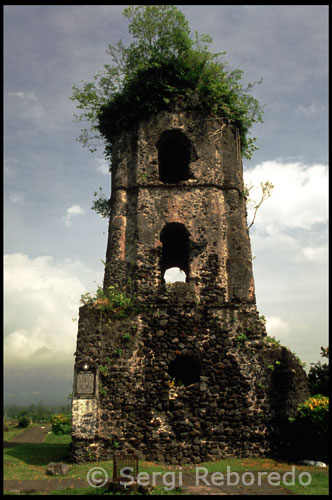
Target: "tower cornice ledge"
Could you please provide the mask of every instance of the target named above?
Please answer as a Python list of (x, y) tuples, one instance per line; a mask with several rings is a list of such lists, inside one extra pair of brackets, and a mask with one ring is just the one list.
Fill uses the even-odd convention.
[(235, 190), (242, 196), (242, 192), (237, 186), (226, 184), (221, 185), (213, 183), (200, 183), (182, 184), (180, 183), (176, 185), (172, 184), (159, 183), (155, 184), (143, 184), (135, 184), (131, 186), (119, 185), (112, 188), (112, 192), (117, 191), (123, 190), (129, 192), (134, 192), (140, 189), (160, 189), (165, 190), (170, 189), (173, 193), (176, 188), (180, 191), (188, 191), (200, 188), (207, 188), (216, 189), (224, 191)]

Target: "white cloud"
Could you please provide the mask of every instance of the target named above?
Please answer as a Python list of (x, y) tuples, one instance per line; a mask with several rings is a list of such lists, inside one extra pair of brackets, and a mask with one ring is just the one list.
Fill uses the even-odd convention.
[(16, 176), (15, 167), (18, 163), (18, 161), (16, 158), (12, 157), (7, 157), (5, 158), (4, 159), (4, 174), (8, 177), (14, 177)]
[(37, 96), (32, 92), (19, 91), (17, 92), (6, 93), (8, 98), (10, 103), (11, 102), (14, 109), (14, 115), (21, 118), (28, 119), (40, 119), (44, 113), (43, 108)]
[[(267, 331), (269, 336), (274, 336), (309, 364), (319, 357), (319, 346), (327, 344), (327, 227), (328, 187), (327, 166), (319, 164), (308, 165), (298, 161), (269, 161), (258, 165), (244, 174), (246, 185), (250, 182), (259, 188), (261, 182), (270, 181), (274, 186), (271, 197), (266, 200), (259, 209), (255, 223), (250, 230), (252, 252), (254, 256), (253, 265), (257, 305), (259, 312), (267, 317)], [(260, 196), (260, 189), (252, 195), (257, 201)], [(248, 223), (252, 218), (252, 211), (248, 210)]]
[(23, 101), (23, 102), (36, 101), (37, 99), (37, 98), (33, 92), (27, 92), (19, 91), (17, 92), (12, 92), (7, 94), (7, 96), (13, 98), (17, 98)]
[(10, 196), (10, 201), (15, 204), (20, 204), (24, 202), (24, 199), (22, 194), (18, 193), (11, 193)]
[(72, 218), (76, 215), (84, 214), (86, 212), (78, 205), (74, 205), (67, 209), (66, 214), (63, 218), (64, 221), (66, 226), (70, 226), (72, 222)]
[(94, 159), (94, 164), (98, 172), (99, 172), (104, 175), (108, 175), (110, 174), (109, 170), (110, 166), (108, 162), (105, 159), (101, 158), (96, 158), (98, 159)]
[(186, 278), (186, 274), (181, 270), (177, 267), (173, 267), (168, 269), (167, 269), (164, 275), (165, 282), (167, 283), (171, 283), (180, 281), (181, 282), (185, 282)]
[(4, 263), (5, 340), (5, 362), (7, 367), (22, 366), (59, 365), (70, 364), (73, 360), (73, 354), (75, 350), (77, 327), (77, 322), (73, 322), (73, 318), (77, 318), (79, 305), (80, 295), (87, 291), (87, 282), (93, 280), (94, 273), (78, 261), (65, 260), (56, 261), (50, 256), (31, 258), (24, 254), (5, 254)]
[(312, 113), (316, 113), (318, 110), (318, 108), (315, 102), (313, 102), (309, 105), (300, 104), (296, 110), (296, 112), (298, 112), (305, 115), (311, 115)]
[(125, 25), (125, 21), (122, 12), (124, 6), (120, 5), (105, 6), (101, 5), (82, 5), (79, 10), (74, 6), (66, 6), (66, 8), (59, 11), (55, 10), (52, 13), (55, 25), (59, 25), (64, 31), (66, 33), (77, 36), (82, 35), (86, 37), (90, 30), (100, 27), (100, 23), (107, 19), (110, 26), (113, 28), (112, 31), (121, 24)]
[(320, 263), (323, 262), (327, 262), (328, 256), (328, 251), (327, 244), (323, 245), (314, 247), (307, 246), (307, 247), (301, 249), (301, 256), (306, 260), (310, 262)]
[(279, 340), (283, 341), (284, 338), (287, 337), (290, 331), (290, 327), (288, 323), (284, 320), (282, 318), (276, 317), (268, 317), (267, 320), (266, 325), (267, 331), (269, 336), (274, 337), (276, 337), (278, 341)]
[[(307, 230), (312, 228), (315, 224), (327, 222), (328, 206), (328, 170), (327, 165), (318, 164), (312, 165), (307, 165), (300, 162), (284, 163), (273, 161), (266, 161), (243, 173), (246, 185), (251, 182), (257, 189), (251, 193), (255, 200), (260, 200), (260, 182), (270, 181), (274, 186), (271, 197), (264, 202), (258, 212), (254, 228), (259, 232), (269, 232), (298, 228)], [(252, 209), (248, 214), (248, 222), (252, 219)]]

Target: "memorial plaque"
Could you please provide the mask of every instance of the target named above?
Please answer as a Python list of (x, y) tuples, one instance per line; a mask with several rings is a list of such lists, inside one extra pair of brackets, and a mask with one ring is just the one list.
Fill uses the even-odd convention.
[(95, 379), (94, 375), (95, 374), (90, 371), (86, 372), (80, 372), (77, 374), (76, 387), (77, 393), (81, 394), (85, 394), (92, 395), (94, 392), (94, 379)]
[(96, 368), (87, 362), (80, 366), (76, 367), (75, 388), (75, 395), (78, 397), (94, 397), (96, 390)]

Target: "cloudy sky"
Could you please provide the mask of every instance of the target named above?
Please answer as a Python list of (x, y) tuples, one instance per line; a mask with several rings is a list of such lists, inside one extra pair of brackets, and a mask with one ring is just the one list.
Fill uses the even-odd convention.
[[(110, 195), (110, 178), (102, 149), (93, 155), (76, 141), (81, 125), (74, 122), (75, 105), (70, 99), (73, 86), (89, 80), (110, 61), (105, 51), (109, 43), (130, 42), (127, 19), (122, 15), (124, 5), (4, 5), (4, 134), (5, 350), (5, 403), (64, 402), (71, 391), (80, 295), (102, 284), (108, 222), (90, 209), (94, 192), (101, 186), (106, 195)], [(252, 196), (258, 201), (260, 182), (268, 180), (275, 186), (271, 197), (264, 202), (250, 231), (253, 254), (258, 311), (267, 317), (268, 334), (275, 337), (299, 356), (307, 365), (320, 359), (320, 345), (327, 346), (327, 208), (328, 6), (185, 5), (179, 7), (189, 22), (192, 32), (209, 33), (213, 39), (212, 51), (226, 51), (226, 59), (232, 67), (244, 70), (244, 83), (256, 81), (263, 77), (263, 84), (254, 87), (253, 94), (265, 106), (264, 123), (256, 125), (252, 134), (258, 138), (259, 149), (250, 161), (244, 160), (245, 181), (254, 185)], [(249, 210), (249, 223), (253, 213)]]

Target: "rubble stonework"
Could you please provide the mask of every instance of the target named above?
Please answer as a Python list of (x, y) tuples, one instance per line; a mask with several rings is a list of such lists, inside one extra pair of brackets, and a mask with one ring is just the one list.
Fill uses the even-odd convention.
[[(139, 124), (112, 139), (112, 195), (104, 283), (105, 290), (111, 285), (137, 296), (138, 310), (127, 317), (117, 318), (110, 312), (88, 304), (80, 307), (76, 362), (90, 361), (99, 366), (97, 394), (93, 404), (73, 401), (74, 430), (70, 456), (77, 462), (110, 457), (115, 450), (133, 450), (142, 458), (174, 464), (193, 463), (230, 456), (266, 455), (274, 449), (279, 424), (295, 413), (297, 405), (306, 399), (308, 392), (305, 372), (293, 354), (286, 348), (270, 342), (266, 335), (265, 324), (256, 307), (250, 243), (246, 220), (246, 209), (239, 135), (237, 129), (217, 119), (200, 115), (192, 110), (162, 111), (142, 120)], [(179, 267), (186, 272), (186, 282), (164, 283), (163, 274), (168, 267)], [(92, 408), (90, 436), (84, 408)]]

